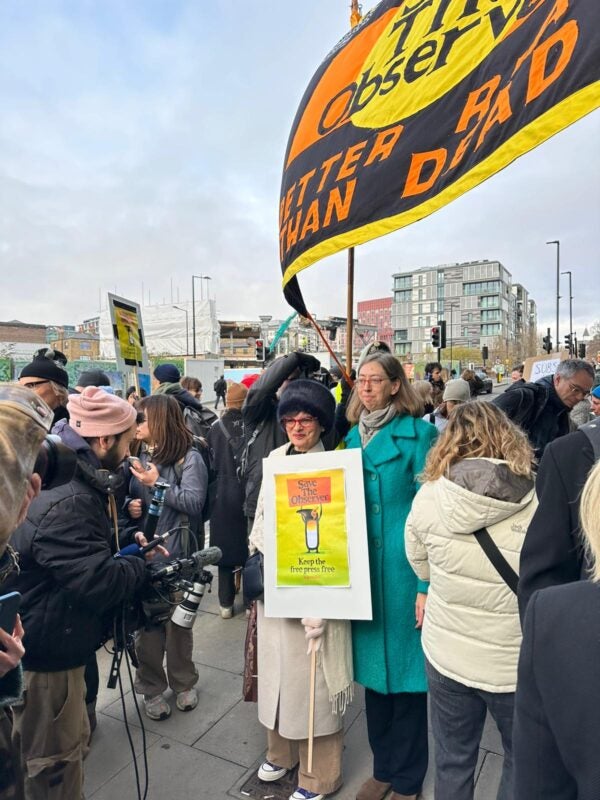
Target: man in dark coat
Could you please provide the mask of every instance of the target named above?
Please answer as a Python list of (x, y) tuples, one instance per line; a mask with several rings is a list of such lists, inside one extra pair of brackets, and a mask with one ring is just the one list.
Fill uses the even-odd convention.
[(515, 800), (598, 800), (600, 796), (600, 760), (597, 755), (600, 730), (600, 519), (598, 512), (600, 501), (600, 465), (596, 464), (582, 492), (581, 507), (582, 536), (591, 556), (590, 580), (550, 587), (534, 593), (527, 608), (519, 666), (515, 710), (513, 744)]
[(553, 375), (543, 377), (539, 381), (520, 384), (513, 384), (502, 394), (495, 398), (492, 402), (504, 411), (511, 420), (525, 431), (533, 447), (537, 458), (541, 459), (547, 445), (555, 439), (570, 433), (569, 412), (578, 402), (588, 396), (593, 384), (593, 369), (588, 362), (576, 359), (561, 361)]
[(32, 361), (21, 369), (19, 380), (19, 384), (33, 391), (48, 404), (54, 413), (53, 425), (62, 419), (69, 419), (66, 407), (69, 391), (68, 385), (69, 377), (66, 368), (67, 360), (63, 353), (47, 348), (42, 348), (36, 352)]
[(245, 492), (245, 502), (244, 511), (248, 521), (248, 530), (250, 531), (255, 515), (258, 496), (262, 480), (262, 460), (287, 441), (287, 436), (277, 421), (278, 396), (290, 380), (311, 375), (320, 370), (320, 362), (311, 355), (300, 352), (293, 352), (272, 362), (248, 391), (242, 410), (246, 432), (249, 442), (247, 463), (244, 474)]
[(248, 391), (242, 384), (231, 382), (228, 388), (226, 398), (226, 410), (219, 420), (211, 427), (208, 436), (208, 442), (212, 450), (214, 467), (218, 475), (217, 490), (212, 507), (210, 525), (210, 544), (221, 549), (222, 557), (218, 565), (218, 590), (221, 616), (225, 619), (232, 618), (236, 587), (234, 569), (244, 564), (248, 556), (247, 529), (243, 508), (244, 500), (244, 490), (237, 473), (243, 448), (245, 443), (243, 418), (241, 408)]
[(221, 399), (223, 405), (225, 405), (227, 389), (227, 383), (222, 374), (219, 379), (215, 382), (213, 388), (216, 394), (215, 409), (216, 410)]
[(600, 420), (591, 422), (568, 435), (555, 440), (546, 447), (537, 475), (536, 488), (539, 504), (527, 531), (520, 557), (518, 598), (521, 620), (523, 620), (528, 602), (535, 591), (547, 587), (577, 581), (587, 576), (587, 568), (581, 539), (579, 518), (580, 496), (589, 473), (598, 457), (595, 452), (594, 441), (600, 454)]
[[(115, 471), (127, 453), (136, 429), (136, 411), (125, 401), (91, 386), (80, 394), (69, 397), (70, 422), (61, 421), (55, 430), (77, 454), (77, 468), (71, 483), (44, 491), (32, 502), (26, 520), (14, 533), (11, 542), (20, 555), (20, 572), (7, 578), (6, 587), (21, 592), (23, 599), (25, 693), (23, 703), (14, 707), (13, 743), (20, 753), (26, 796), (71, 800), (82, 796), (83, 766), (90, 731), (85, 708), (84, 668), (102, 642), (106, 615), (135, 594), (147, 580), (143, 559), (132, 556), (114, 559), (111, 547), (113, 539), (109, 510), (114, 504)], [(137, 534), (138, 542), (144, 543), (143, 534)]]

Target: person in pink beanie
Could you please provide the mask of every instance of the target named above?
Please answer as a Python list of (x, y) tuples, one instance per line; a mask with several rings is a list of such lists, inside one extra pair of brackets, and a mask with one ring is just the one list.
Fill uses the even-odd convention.
[[(86, 387), (80, 395), (70, 395), (68, 406), (70, 421), (62, 420), (52, 429), (78, 457), (72, 482), (43, 491), (31, 504), (25, 520), (13, 534), (11, 544), (20, 552), (20, 571), (12, 574), (2, 588), (21, 592), (25, 655), (23, 660), (25, 692), (23, 701), (14, 707), (13, 740), (19, 755), (25, 798), (53, 797), (57, 800), (72, 800), (83, 797), (83, 759), (87, 752), (90, 730), (85, 703), (86, 687), (84, 673), (103, 639), (107, 620), (147, 582), (144, 557), (130, 556), (112, 558), (118, 531), (113, 530), (111, 520), (116, 517), (114, 493), (123, 477), (118, 467), (127, 454), (136, 430), (136, 411), (127, 402), (96, 387)], [(143, 533), (136, 533), (138, 543), (145, 544)]]

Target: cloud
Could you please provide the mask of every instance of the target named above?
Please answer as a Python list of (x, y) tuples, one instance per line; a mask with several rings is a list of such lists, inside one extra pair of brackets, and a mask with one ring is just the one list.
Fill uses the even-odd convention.
[[(140, 0), (72, 3), (41, 1), (0, 10), (0, 88), (4, 100), (0, 142), (0, 317), (34, 321), (74, 323), (97, 312), (99, 291), (113, 291), (140, 300), (142, 283), (153, 300), (170, 300), (171, 281), (183, 300), (191, 295), (191, 274), (209, 275), (221, 318), (256, 318), (259, 314), (288, 315), (281, 291), (278, 258), (277, 220), (282, 164), (289, 130), (302, 94), (318, 64), (347, 27), (345, 11), (318, 0), (307, 0), (301, 5), (264, 0), (252, 3)], [(596, 302), (600, 281), (597, 259), (600, 171), (597, 149), (600, 119), (597, 111), (432, 217), (356, 250), (356, 299), (389, 294), (392, 273), (427, 265), (484, 258), (499, 259), (538, 302), (541, 323), (553, 321), (555, 252), (545, 241), (560, 238), (563, 269), (572, 269), (577, 326), (597, 319)], [(346, 254), (337, 254), (299, 276), (308, 306), (319, 315), (345, 314)]]

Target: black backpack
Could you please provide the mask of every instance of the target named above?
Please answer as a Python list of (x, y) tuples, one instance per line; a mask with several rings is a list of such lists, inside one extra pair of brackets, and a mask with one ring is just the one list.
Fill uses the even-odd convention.
[(218, 416), (214, 412), (206, 408), (199, 410), (186, 405), (182, 410), (185, 424), (188, 430), (193, 434), (193, 445), (201, 454), (208, 472), (208, 484), (206, 500), (203, 509), (203, 522), (209, 521), (217, 490), (217, 473), (214, 467), (214, 457), (207, 440), (208, 431)]

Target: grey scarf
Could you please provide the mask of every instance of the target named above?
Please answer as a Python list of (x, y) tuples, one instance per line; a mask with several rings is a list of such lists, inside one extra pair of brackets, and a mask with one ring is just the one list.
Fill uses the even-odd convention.
[(361, 412), (358, 424), (362, 447), (364, 448), (381, 429), (398, 414), (395, 404), (391, 403), (383, 409), (378, 409), (370, 412), (365, 409)]

